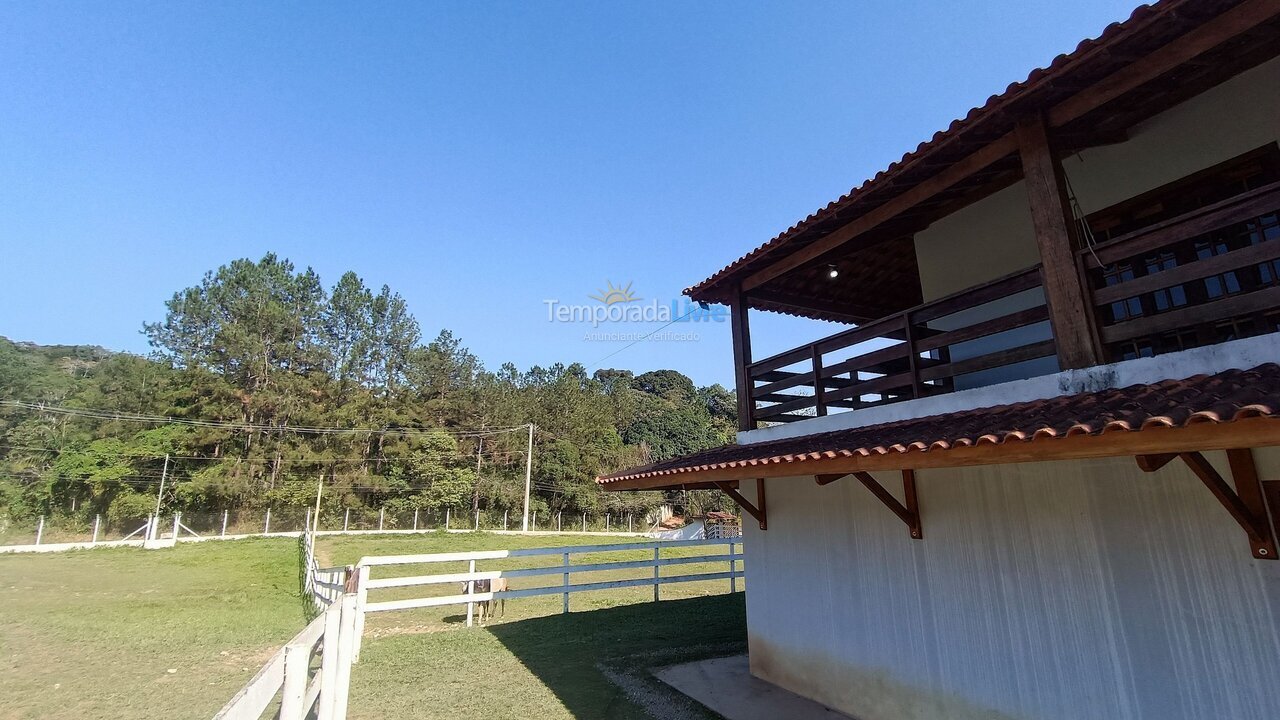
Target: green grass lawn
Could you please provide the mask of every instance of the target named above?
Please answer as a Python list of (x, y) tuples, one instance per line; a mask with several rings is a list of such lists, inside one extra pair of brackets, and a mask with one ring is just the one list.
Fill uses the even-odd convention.
[(4, 655), (0, 683), (0, 718), (209, 718), (244, 684), (279, 647), (305, 625), (304, 606), (299, 593), (299, 548), (296, 539), (264, 539), (190, 544), (166, 550), (99, 549), (49, 554), (0, 556), (0, 651)]
[(744, 599), (742, 593), (631, 605), (501, 623), (487, 627), (366, 639), (360, 662), (353, 668), (350, 717), (356, 719), (395, 718), (517, 718), (603, 720), (638, 720), (650, 718), (718, 718), (649, 675), (651, 667), (746, 652)]
[[(36, 555), (0, 555), (0, 648), (5, 662), (0, 677), (0, 718), (208, 718), (232, 696), (306, 621), (306, 603), (299, 593), (299, 549), (297, 540), (280, 538), (186, 544), (166, 550), (100, 549)], [(703, 710), (649, 677), (648, 667), (743, 651), (745, 641), (742, 594), (728, 595), (729, 583), (723, 580), (663, 586), (663, 602), (653, 604), (651, 587), (573, 594), (571, 615), (561, 615), (561, 595), (508, 601), (505, 616), (484, 628), (464, 629), (462, 606), (369, 614), (362, 658), (353, 676), (352, 718), (441, 717), (644, 718), (644, 702), (678, 710), (675, 717), (699, 717)], [(629, 538), (428, 533), (424, 535), (329, 537), (319, 539), (316, 551), (323, 565), (351, 564), (368, 555), (455, 552), (467, 550), (617, 543), (617, 550), (573, 558), (575, 564), (651, 558), (652, 550), (627, 549)], [(374, 577), (466, 571), (466, 564), (377, 567)], [(372, 591), (370, 601), (458, 592), (457, 585)], [(481, 570), (561, 564), (558, 555), (479, 562)], [(648, 569), (574, 575), (573, 583), (652, 576)], [(663, 568), (664, 575), (726, 571), (726, 561)], [(515, 588), (561, 584), (561, 575), (514, 579)], [(723, 552), (723, 547), (664, 549), (663, 558)]]

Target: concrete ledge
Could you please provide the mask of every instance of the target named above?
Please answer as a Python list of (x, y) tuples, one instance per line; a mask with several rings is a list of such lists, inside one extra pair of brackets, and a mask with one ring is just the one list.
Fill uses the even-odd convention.
[(657, 668), (653, 672), (655, 677), (729, 720), (850, 720), (849, 717), (751, 675), (746, 654)]

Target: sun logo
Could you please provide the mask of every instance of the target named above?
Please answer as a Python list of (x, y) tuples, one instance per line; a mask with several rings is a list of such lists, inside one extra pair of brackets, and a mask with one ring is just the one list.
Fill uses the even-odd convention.
[(631, 287), (632, 283), (628, 282), (625, 286), (615, 287), (611, 281), (607, 281), (607, 290), (596, 290), (600, 294), (588, 296), (592, 299), (598, 300), (606, 305), (611, 305), (617, 303), (635, 302), (641, 299), (633, 294)]

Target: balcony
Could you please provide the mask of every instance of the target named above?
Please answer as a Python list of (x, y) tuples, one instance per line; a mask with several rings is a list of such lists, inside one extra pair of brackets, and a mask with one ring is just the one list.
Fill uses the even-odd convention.
[[(746, 365), (744, 375), (749, 394), (747, 429), (760, 423), (785, 423), (1054, 373), (1060, 369), (1038, 265), (946, 297), (934, 300)], [(1078, 251), (1076, 261), (1088, 307), (1079, 309), (1092, 317), (1099, 356), (1108, 362), (1172, 352), (1280, 330), (1280, 183), (1273, 183)]]

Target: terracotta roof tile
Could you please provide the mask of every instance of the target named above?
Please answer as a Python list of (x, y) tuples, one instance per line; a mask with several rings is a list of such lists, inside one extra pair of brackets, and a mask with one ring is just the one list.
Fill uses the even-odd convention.
[(623, 471), (596, 479), (603, 485), (616, 481), (687, 473), (697, 471), (782, 463), (796, 463), (827, 458), (865, 456), (937, 450), (1069, 436), (1141, 431), (1157, 427), (1179, 427), (1202, 423), (1224, 423), (1246, 418), (1280, 416), (1280, 365), (1270, 363), (1248, 370), (1234, 370), (1177, 380), (956, 412), (883, 424), (744, 445), (728, 445)]

